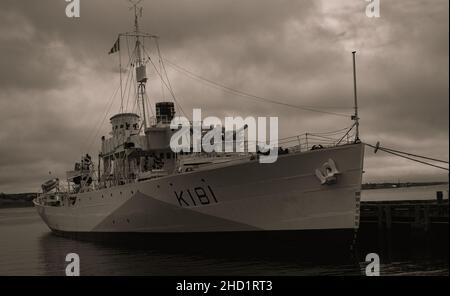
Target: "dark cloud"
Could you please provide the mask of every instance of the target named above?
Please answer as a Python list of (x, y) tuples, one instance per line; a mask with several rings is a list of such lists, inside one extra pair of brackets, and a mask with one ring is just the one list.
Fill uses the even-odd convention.
[[(427, 1), (423, 0), (381, 1), (381, 19), (367, 18), (364, 13), (367, 2), (362, 0), (333, 1), (263, 0), (195, 0), (144, 1), (144, 17), (140, 26), (146, 31), (161, 36), (161, 47), (167, 59), (209, 79), (258, 95), (297, 105), (310, 106), (329, 111), (349, 114), (353, 103), (351, 51), (357, 49), (358, 83), (362, 138), (371, 143), (378, 141), (401, 150), (448, 159), (448, 58), (448, 0)], [(68, 19), (64, 13), (66, 2), (62, 0), (41, 0), (36, 3), (24, 0), (3, 0), (0, 4), (0, 117), (0, 191), (34, 191), (49, 172), (63, 175), (82, 152), (98, 153), (98, 138), (108, 133), (108, 117), (118, 110), (118, 100), (114, 100), (109, 113), (105, 114), (118, 81), (117, 55), (106, 55), (118, 33), (132, 30), (133, 16), (127, 1), (95, 0), (81, 0), (81, 19)], [(178, 98), (187, 114), (194, 107), (202, 107), (205, 115), (263, 115), (280, 116), (280, 136), (287, 136), (308, 131), (325, 131), (351, 125), (348, 119), (258, 102), (226, 93), (196, 81), (166, 66)], [(372, 181), (405, 179), (416, 180), (446, 179), (448, 175), (435, 170), (367, 150), (365, 180)], [(150, 95), (153, 100), (163, 97), (159, 83), (153, 78), (149, 83)]]

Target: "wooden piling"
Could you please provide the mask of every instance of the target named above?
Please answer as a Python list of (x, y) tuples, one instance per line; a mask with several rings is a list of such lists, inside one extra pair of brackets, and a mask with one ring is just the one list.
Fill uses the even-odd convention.
[(440, 204), (443, 202), (443, 192), (441, 191), (436, 191), (436, 199), (439, 205)]
[(427, 232), (429, 231), (430, 227), (430, 221), (429, 210), (429, 206), (425, 205), (423, 209), (424, 211), (424, 231)]
[(362, 226), (368, 223), (376, 223), (378, 230), (389, 230), (397, 225), (402, 225), (409, 224), (412, 231), (427, 232), (431, 229), (432, 225), (437, 224), (443, 225), (448, 224), (448, 200), (444, 200), (440, 201), (437, 199), (435, 200), (396, 201), (361, 202), (360, 217), (360, 225)]
[(391, 207), (389, 206), (385, 206), (385, 221), (386, 227), (389, 231), (391, 229), (392, 221), (391, 211)]
[(383, 209), (381, 205), (378, 205), (377, 208), (378, 225), (378, 229), (381, 230), (382, 230), (383, 226)]

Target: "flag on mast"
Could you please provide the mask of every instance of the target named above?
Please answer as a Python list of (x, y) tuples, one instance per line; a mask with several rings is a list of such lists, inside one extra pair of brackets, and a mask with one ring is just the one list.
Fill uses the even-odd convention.
[(120, 51), (120, 38), (119, 36), (111, 49), (108, 54), (112, 54), (118, 51)]

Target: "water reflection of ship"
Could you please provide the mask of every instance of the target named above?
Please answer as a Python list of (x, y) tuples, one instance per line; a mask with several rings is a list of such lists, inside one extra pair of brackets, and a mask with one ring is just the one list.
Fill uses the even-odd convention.
[(127, 239), (93, 241), (73, 240), (46, 233), (40, 239), (40, 260), (45, 266), (45, 275), (64, 275), (66, 266), (65, 257), (68, 253), (77, 253), (80, 257), (80, 269), (81, 275), (179, 275), (183, 274), (196, 275), (284, 275), (351, 274), (356, 275), (360, 274), (360, 267), (357, 260), (348, 250), (337, 252), (325, 253), (314, 250), (299, 249), (289, 244), (282, 246), (279, 242), (265, 240), (265, 249), (261, 248), (261, 242), (250, 238), (231, 236), (236, 241), (232, 244), (228, 244), (223, 241), (224, 237), (199, 237), (200, 240), (186, 239), (177, 237), (172, 240), (148, 239), (127, 236)]

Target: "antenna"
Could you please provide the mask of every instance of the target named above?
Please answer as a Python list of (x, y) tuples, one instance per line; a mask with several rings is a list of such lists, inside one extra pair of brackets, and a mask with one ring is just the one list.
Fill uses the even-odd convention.
[(356, 128), (355, 142), (359, 142), (360, 141), (359, 136), (359, 120), (358, 111), (357, 92), (356, 72), (356, 51), (354, 51), (352, 52), (353, 60), (353, 70), (354, 90), (354, 114), (351, 118), (355, 121), (355, 130)]
[[(145, 33), (141, 33), (139, 30), (139, 25), (138, 21), (139, 17), (142, 17), (143, 7), (138, 5), (143, 1), (141, 0), (127, 0), (133, 5), (128, 9), (134, 9), (135, 23), (135, 29), (134, 36), (136, 39), (136, 43), (135, 47), (137, 55), (136, 60), (136, 80), (138, 84), (138, 100), (140, 99), (142, 103), (143, 126), (145, 131), (147, 127), (145, 99), (146, 86), (147, 78), (145, 61), (142, 56), (142, 52), (146, 50), (144, 48), (145, 38)], [(141, 37), (142, 39), (142, 44), (141, 41)]]
[(132, 6), (129, 8), (130, 10), (134, 8), (135, 16), (135, 32), (138, 33), (139, 31), (138, 16), (139, 14), (139, 17), (143, 17), (142, 16), (143, 7), (142, 6), (138, 6), (139, 3), (143, 1), (141, 0), (137, 0), (139, 1), (133, 0), (128, 0), (131, 4)]

